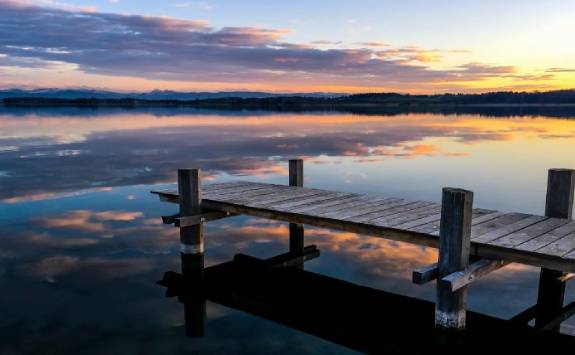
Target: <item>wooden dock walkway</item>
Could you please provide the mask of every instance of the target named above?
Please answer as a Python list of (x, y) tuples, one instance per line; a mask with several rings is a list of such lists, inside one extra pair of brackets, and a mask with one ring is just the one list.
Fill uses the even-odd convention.
[[(374, 197), (359, 194), (250, 182), (230, 182), (203, 186), (202, 206), (209, 210), (254, 216), (384, 237), (390, 239), (434, 247), (438, 247), (441, 204), (430, 202), (405, 200), (400, 198)], [(472, 217), (471, 240), (471, 254), (478, 257), (501, 258), (511, 261), (575, 272), (575, 221), (520, 213), (511, 213), (474, 208)], [(177, 191), (156, 191), (164, 201), (178, 203), (179, 196)]]
[(540, 283), (537, 308), (539, 321), (546, 318), (543, 314), (555, 319), (562, 309), (566, 282), (575, 275), (575, 223), (572, 219), (573, 201), (575, 186), (575, 170), (551, 169), (549, 174), (545, 216), (473, 208), (473, 192), (460, 189), (443, 188), (442, 203), (414, 201), (393, 197), (380, 197), (303, 187), (303, 161), (293, 159), (290, 164), (289, 186), (241, 181), (202, 185), (199, 169), (180, 169), (178, 175), (178, 191), (153, 191), (163, 201), (179, 204), (180, 214), (164, 217), (164, 223), (174, 223), (180, 230), (183, 254), (204, 254), (204, 222), (240, 214), (290, 222), (290, 252), (295, 254), (303, 252), (304, 242), (303, 224), (381, 237), (394, 240), (439, 248), (438, 262), (413, 271), (413, 282), (420, 284), (437, 279), (436, 325), (459, 329), (465, 327), (466, 287), (473, 281), (512, 262), (541, 267)]

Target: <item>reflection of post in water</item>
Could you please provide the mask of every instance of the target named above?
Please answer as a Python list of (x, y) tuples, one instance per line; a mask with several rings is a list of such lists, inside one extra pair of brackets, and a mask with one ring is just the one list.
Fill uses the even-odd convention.
[[(296, 223), (289, 223), (289, 252), (294, 255), (302, 255), (304, 250), (304, 228), (302, 224)], [(295, 159), (293, 160), (289, 160), (289, 185), (292, 186), (303, 187), (303, 159)], [(300, 264), (299, 262), (295, 267), (299, 269), (303, 269), (303, 258)]]
[[(202, 285), (204, 277), (204, 226), (201, 222), (198, 224), (180, 228), (181, 255), (182, 269), (182, 281), (184, 284), (183, 292), (179, 295), (180, 301), (184, 303), (186, 334), (191, 337), (196, 337), (203, 336), (205, 332), (206, 312), (206, 301), (202, 291)], [(180, 169), (178, 172), (178, 185), (180, 200), (180, 217), (197, 215), (201, 213), (201, 173), (199, 169)]]

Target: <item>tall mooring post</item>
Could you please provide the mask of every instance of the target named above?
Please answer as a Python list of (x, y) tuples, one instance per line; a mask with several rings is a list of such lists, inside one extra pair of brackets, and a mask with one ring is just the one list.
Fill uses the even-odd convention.
[(435, 313), (435, 323), (438, 327), (457, 330), (465, 329), (466, 322), (467, 286), (453, 292), (447, 284), (438, 281), (442, 278), (453, 273), (464, 270), (469, 264), (471, 225), (473, 198), (473, 192), (465, 190), (452, 188), (443, 188), (440, 228), (438, 271), (437, 294)]
[[(575, 170), (565, 169), (550, 169), (548, 173), (548, 179), (546, 200), (545, 213), (547, 217), (572, 219), (573, 206), (575, 186)], [(565, 290), (565, 282), (560, 278), (566, 274), (560, 271), (542, 268), (540, 273), (535, 326), (538, 327), (543, 326), (560, 313), (563, 307)], [(559, 331), (559, 325), (554, 330)]]
[[(289, 250), (291, 254), (296, 255), (302, 255), (304, 251), (304, 228), (302, 224), (296, 223), (289, 223)], [(289, 161), (289, 186), (303, 187), (303, 159), (293, 159)], [(302, 263), (296, 266), (297, 268), (302, 269), (303, 267), (303, 260)]]
[[(184, 296), (185, 317), (186, 331), (187, 335), (191, 337), (196, 337), (203, 336), (205, 332), (206, 310), (206, 301), (201, 291), (201, 287), (204, 276), (204, 223), (193, 225), (180, 228), (182, 275), (189, 284), (194, 286), (193, 291)], [(178, 176), (179, 204), (179, 213), (181, 217), (197, 215), (202, 213), (201, 171), (198, 169), (178, 169)]]

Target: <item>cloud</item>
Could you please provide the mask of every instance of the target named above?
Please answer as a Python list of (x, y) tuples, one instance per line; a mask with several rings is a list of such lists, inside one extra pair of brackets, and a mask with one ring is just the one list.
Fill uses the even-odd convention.
[(566, 73), (564, 72), (571, 73), (575, 73), (575, 68), (567, 68), (553, 67), (555, 68), (550, 68), (546, 70), (546, 72), (553, 73)]
[(370, 41), (372, 42), (358, 42), (354, 43), (355, 45), (365, 47), (386, 47), (391, 46), (387, 43), (383, 42), (376, 42)]
[(122, 222), (132, 221), (143, 216), (143, 212), (115, 211), (109, 211), (97, 212), (89, 210), (78, 210), (74, 211), (71, 211), (64, 215), (60, 216), (45, 217), (37, 220), (35, 223), (40, 226), (46, 228), (51, 228), (70, 229), (91, 232), (101, 232), (106, 230), (105, 222), (123, 221)]
[(31, 277), (44, 278), (53, 281), (55, 277), (74, 272), (92, 272), (98, 275), (111, 278), (120, 278), (150, 271), (154, 266), (153, 261), (146, 259), (123, 259), (117, 260), (98, 257), (83, 258), (72, 256), (63, 255), (48, 257), (36, 262), (23, 265), (19, 269), (20, 272)]
[[(334, 42), (316, 41), (311, 45), (288, 43), (282, 40), (289, 31), (285, 29), (268, 29), (257, 27), (210, 27), (206, 22), (171, 18), (93, 12), (83, 9), (37, 6), (21, 1), (9, 0), (0, 3), (0, 53), (20, 63), (37, 66), (44, 62), (46, 66), (65, 63), (84, 73), (136, 77), (151, 79), (179, 81), (185, 80), (234, 83), (272, 82), (280, 80), (285, 83), (336, 85), (362, 85), (367, 86), (407, 84), (411, 85), (479, 80), (517, 72), (517, 68), (506, 66), (492, 66), (474, 63), (451, 69), (434, 69), (427, 64), (435, 62), (445, 55), (444, 51), (414, 47), (394, 48), (380, 42), (360, 42), (361, 48), (320, 48)], [(0, 65), (18, 65), (5, 60)]]
[(187, 2), (183, 2), (174, 4), (174, 7), (182, 9), (186, 9), (203, 10), (205, 11), (214, 9), (215, 5), (205, 1), (189, 1)]

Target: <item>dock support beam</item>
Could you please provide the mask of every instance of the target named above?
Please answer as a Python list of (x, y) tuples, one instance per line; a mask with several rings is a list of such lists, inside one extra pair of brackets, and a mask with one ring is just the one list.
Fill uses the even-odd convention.
[[(471, 225), (473, 198), (473, 192), (465, 190), (452, 188), (443, 188), (440, 230), (438, 272), (438, 278), (440, 279), (455, 272), (463, 271), (469, 264)], [(463, 287), (453, 292), (446, 283), (437, 282), (437, 298), (435, 312), (435, 323), (437, 327), (456, 330), (464, 330), (466, 323), (467, 286)]]
[[(185, 313), (186, 334), (191, 337), (198, 337), (203, 336), (205, 332), (206, 312), (206, 302), (200, 288), (204, 277), (204, 222), (193, 225), (180, 228), (182, 274), (187, 283), (196, 286), (194, 292), (185, 295), (183, 300)], [(201, 171), (198, 169), (178, 169), (179, 211), (179, 216), (184, 217), (196, 215), (202, 213), (201, 202), (202, 202), (201, 179)]]
[[(566, 279), (567, 274), (561, 271), (542, 268), (540, 273), (535, 326), (540, 327), (546, 324), (558, 314), (563, 309), (565, 289), (565, 282), (561, 279)], [(548, 173), (548, 180), (545, 213), (547, 217), (572, 219), (573, 204), (575, 185), (575, 170), (563, 169), (550, 169)], [(549, 330), (559, 331), (560, 324)]]
[[(304, 251), (304, 225), (297, 223), (289, 223), (289, 250), (292, 255), (302, 255)], [(303, 187), (303, 159), (294, 159), (289, 161), (289, 186)], [(296, 265), (296, 268), (303, 269), (303, 263)]]

